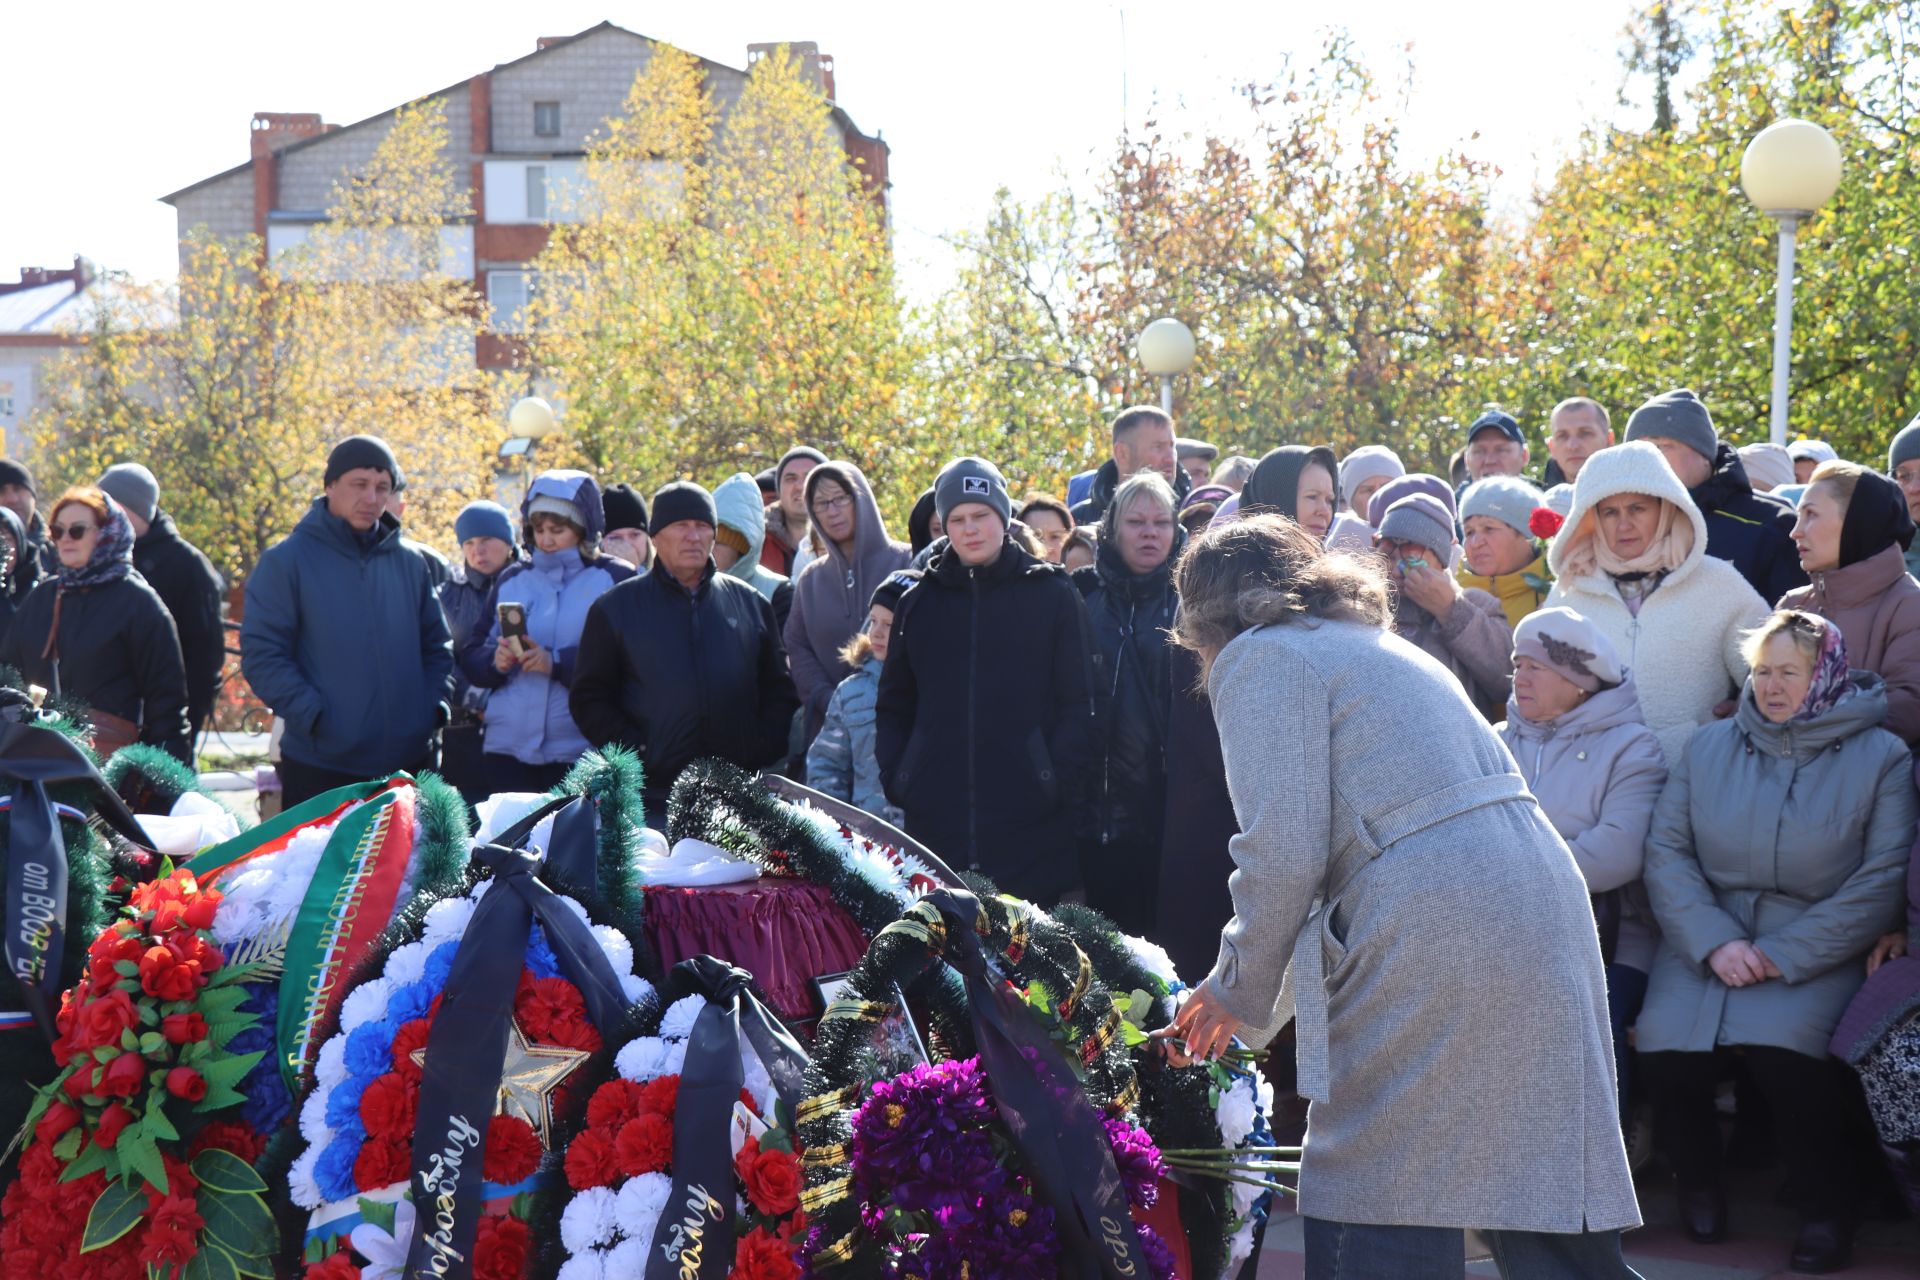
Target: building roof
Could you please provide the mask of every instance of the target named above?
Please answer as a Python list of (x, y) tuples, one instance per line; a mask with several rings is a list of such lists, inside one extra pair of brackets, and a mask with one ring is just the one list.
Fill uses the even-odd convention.
[(66, 336), (83, 333), (94, 323), (103, 307), (112, 304), (133, 309), (127, 313), (141, 315), (150, 324), (168, 324), (172, 316), (165, 306), (138, 292), (125, 289), (120, 276), (97, 277), (78, 289), (72, 280), (62, 280), (0, 294), (0, 334)]
[[(657, 44), (662, 42), (607, 21), (603, 21), (570, 37), (547, 41), (532, 52), (494, 67), (495, 71), (522, 64), (577, 41), (608, 32), (616, 32)], [(296, 141), (276, 149), (275, 154), (284, 154), (324, 141), (337, 138), (339, 134), (391, 117), (400, 107), (395, 107), (339, 128)], [(247, 171), (253, 166), (253, 158), (160, 197), (161, 201), (171, 204), (181, 197), (208, 185)], [(834, 103), (832, 110), (833, 118), (843, 131), (866, 137), (843, 108)], [(469, 84), (474, 76), (410, 100), (408, 104), (422, 102), (448, 94)], [(704, 66), (746, 75), (744, 70), (695, 55)]]

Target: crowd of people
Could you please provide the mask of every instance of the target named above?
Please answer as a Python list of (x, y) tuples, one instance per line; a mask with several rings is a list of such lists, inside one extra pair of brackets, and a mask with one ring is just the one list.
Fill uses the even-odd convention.
[[(239, 639), (246, 681), (281, 723), (277, 766), (286, 805), (373, 775), (435, 767), (470, 796), (549, 789), (587, 749), (619, 743), (642, 758), (648, 823), (661, 827), (675, 777), (704, 756), (790, 775), (897, 825), (948, 860), (1030, 900), (1081, 900), (1167, 947), (1182, 973), (1220, 972), (1263, 923), (1234, 916), (1234, 839), (1263, 815), (1235, 802), (1230, 776), (1265, 769), (1277, 804), (1319, 813), (1327, 781), (1293, 744), (1263, 742), (1256, 758), (1225, 751), (1198, 657), (1175, 640), (1187, 619), (1179, 568), (1192, 539), (1261, 516), (1282, 516), (1317, 557), (1356, 557), (1385, 580), (1383, 626), (1438, 668), (1496, 739), (1583, 877), (1602, 956), (1618, 1115), (1652, 1114), (1690, 1236), (1712, 1242), (1728, 1232), (1716, 1093), (1734, 1088), (1742, 1128), (1760, 1126), (1784, 1154), (1803, 1221), (1792, 1262), (1807, 1271), (1844, 1267), (1860, 1213), (1896, 1190), (1920, 1204), (1920, 930), (1915, 744), (1920, 742), (1920, 420), (1891, 439), (1883, 467), (1842, 460), (1822, 442), (1732, 447), (1691, 390), (1653, 395), (1616, 431), (1606, 408), (1582, 396), (1558, 404), (1539, 433), (1548, 458), (1535, 477), (1529, 431), (1497, 409), (1471, 421), (1447, 476), (1410, 471), (1390, 448), (1282, 444), (1256, 459), (1177, 435), (1170, 415), (1142, 405), (1112, 419), (1110, 458), (1059, 494), (1015, 494), (990, 458), (954, 458), (918, 496), (899, 540), (860, 465), (798, 444), (762, 473), (648, 487), (563, 469), (533, 476), (517, 513), (480, 500), (461, 510), (449, 559), (404, 535), (404, 465), (376, 436), (348, 437), (327, 457), (322, 494), (247, 579)], [(102, 749), (141, 740), (188, 758), (221, 679), (223, 583), (173, 526), (152, 473), (129, 462), (42, 505), (26, 467), (0, 461), (0, 557), (7, 569), (0, 662), (89, 708)], [(1268, 707), (1264, 732), (1286, 738), (1316, 714), (1378, 718), (1378, 733), (1419, 739), (1424, 719), (1369, 697), (1358, 651), (1341, 707)], [(1274, 1006), (1263, 991), (1240, 1016), (1258, 1027)]]

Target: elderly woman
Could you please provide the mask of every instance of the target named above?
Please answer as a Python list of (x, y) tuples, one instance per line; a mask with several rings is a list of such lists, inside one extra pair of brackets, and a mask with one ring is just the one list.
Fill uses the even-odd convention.
[(1787, 593), (1779, 602), (1782, 609), (1803, 609), (1829, 619), (1841, 629), (1853, 665), (1883, 677), (1889, 709), (1884, 727), (1912, 745), (1920, 741), (1920, 585), (1907, 574), (1904, 556), (1916, 533), (1904, 497), (1894, 482), (1852, 462), (1821, 462), (1800, 504), (1792, 536), (1811, 584)]
[(1506, 722), (1497, 727), (1541, 807), (1571, 850), (1593, 896), (1607, 964), (1608, 1001), (1623, 1117), (1629, 1115), (1630, 1053), (1625, 1039), (1644, 998), (1657, 938), (1640, 880), (1644, 843), (1668, 770), (1657, 739), (1646, 725), (1631, 673), (1622, 668), (1610, 642), (1589, 622), (1570, 609), (1552, 606), (1526, 617), (1514, 631), (1514, 675)]
[(1534, 513), (1546, 504), (1543, 493), (1519, 476), (1489, 476), (1470, 485), (1461, 496), (1459, 508), (1463, 533), (1464, 562), (1455, 575), (1464, 587), (1484, 591), (1499, 600), (1511, 625), (1517, 628), (1522, 619), (1539, 608), (1550, 590), (1552, 580), (1544, 547), (1534, 538)]
[(1636, 673), (1644, 713), (1670, 763), (1684, 746), (1693, 729), (1710, 720), (1746, 678), (1741, 635), (1767, 615), (1767, 606), (1732, 564), (1708, 556), (1705, 520), (1658, 449), (1644, 440), (1611, 447), (1591, 456), (1580, 470), (1571, 510), (1548, 555), (1556, 580), (1545, 603), (1573, 608), (1606, 635), (1625, 665)]
[(1387, 562), (1387, 578), (1394, 591), (1394, 631), (1442, 663), (1462, 685), (1472, 703), (1493, 721), (1500, 717), (1510, 691), (1512, 674), (1512, 630), (1499, 600), (1485, 591), (1461, 586), (1448, 570), (1455, 543), (1450, 513), (1438, 499), (1422, 492), (1398, 500), (1385, 514), (1374, 540), (1375, 551)]
[(1842, 1066), (1826, 1055), (1837, 1021), (1864, 981), (1867, 951), (1899, 915), (1902, 879), (1919, 812), (1907, 746), (1880, 726), (1888, 709), (1884, 682), (1873, 673), (1848, 670), (1845, 641), (1835, 625), (1805, 612), (1781, 610), (1744, 641), (1751, 672), (1734, 718), (1700, 727), (1674, 757), (1647, 844), (1644, 878), (1664, 944), (1658, 952), (1637, 1030), (1642, 1067), (1680, 1188), (1683, 1226), (1697, 1241), (1717, 1240), (1726, 1232), (1719, 1134), (1713, 1099), (1722, 1054), (1738, 1045), (1780, 1128), (1782, 1147), (1802, 1193), (1803, 1224), (1791, 1256), (1794, 1270), (1830, 1271), (1846, 1264), (1862, 1179), (1849, 1142), (1853, 1119)]
[(157, 594), (132, 567), (134, 535), (126, 514), (112, 498), (93, 486), (68, 489), (52, 507), (48, 533), (60, 561), (56, 575), (42, 579), (20, 605), (0, 647), (0, 661), (18, 670), (25, 680), (87, 706), (96, 749), (102, 757), (135, 741), (161, 747), (184, 762), (192, 759), (183, 661), (173, 620)]
[(1338, 467), (1330, 447), (1291, 445), (1274, 449), (1262, 457), (1240, 493), (1238, 511), (1243, 516), (1263, 512), (1288, 515), (1323, 544), (1332, 528), (1339, 504)]
[(1462, 1227), (1485, 1229), (1503, 1274), (1533, 1278), (1627, 1276), (1617, 1232), (1640, 1221), (1617, 1120), (1603, 978), (1586, 883), (1497, 737), (1439, 665), (1389, 631), (1389, 586), (1371, 560), (1327, 552), (1289, 521), (1255, 517), (1208, 531), (1179, 562), (1180, 643), (1198, 652), (1218, 724), (1230, 793), (1243, 831), (1231, 844), (1233, 910), (1214, 969), (1167, 1030), (1198, 1056), (1213, 1057), (1243, 1025), (1271, 1022), (1286, 974), (1298, 1030), (1299, 1092), (1312, 1100), (1300, 1185), (1308, 1275), (1330, 1279), (1389, 1276), (1407, 1280), (1464, 1275)]
[(1362, 445), (1341, 460), (1338, 477), (1343, 507), (1328, 539), (1328, 546), (1344, 549), (1365, 550), (1370, 547), (1373, 528), (1368, 515), (1371, 498), (1384, 485), (1406, 474), (1405, 466), (1393, 450), (1383, 445)]

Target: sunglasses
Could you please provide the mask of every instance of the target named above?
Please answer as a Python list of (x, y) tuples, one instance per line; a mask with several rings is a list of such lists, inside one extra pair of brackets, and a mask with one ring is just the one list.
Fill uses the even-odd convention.
[(52, 540), (56, 541), (69, 540), (78, 541), (98, 527), (90, 522), (79, 522), (62, 526), (57, 524), (49, 525), (48, 530)]

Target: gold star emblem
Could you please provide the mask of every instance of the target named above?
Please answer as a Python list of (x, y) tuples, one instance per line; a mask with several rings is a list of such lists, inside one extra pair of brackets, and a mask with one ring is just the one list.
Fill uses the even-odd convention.
[[(528, 1041), (517, 1021), (510, 1021), (509, 1039), (493, 1113), (519, 1116), (537, 1132), (543, 1150), (551, 1150), (551, 1094), (565, 1078), (591, 1055), (587, 1052)], [(424, 1069), (427, 1050), (423, 1048), (411, 1052), (413, 1062)]]

